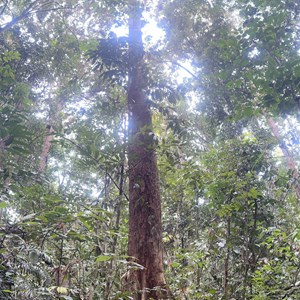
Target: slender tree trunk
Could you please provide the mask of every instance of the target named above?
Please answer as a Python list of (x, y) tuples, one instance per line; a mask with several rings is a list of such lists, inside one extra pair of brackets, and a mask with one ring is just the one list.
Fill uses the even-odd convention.
[[(124, 185), (125, 158), (125, 147), (121, 155), (122, 161), (120, 168), (119, 191), (117, 202), (115, 209), (116, 220), (115, 221), (114, 229), (117, 233), (119, 231), (120, 227), (121, 212), (122, 206), (122, 200), (124, 191), (123, 190)], [(107, 281), (106, 287), (105, 298), (106, 299), (110, 299), (111, 288), (114, 282), (115, 278), (113, 278), (112, 281)], [(117, 245), (118, 241), (118, 235), (116, 234), (113, 239), (112, 252), (112, 253), (116, 254)], [(113, 270), (115, 265), (115, 261), (111, 260), (110, 265), (111, 270)]]
[(227, 234), (226, 249), (227, 247), (226, 253), (224, 265), (224, 299), (229, 299), (229, 288), (228, 284), (229, 280), (229, 267), (230, 253), (230, 249), (228, 244), (231, 237), (231, 221), (230, 216), (227, 220), (227, 231), (226, 236)]
[(140, 270), (129, 270), (127, 278), (127, 289), (133, 292), (134, 300), (159, 299), (169, 299), (169, 293), (166, 288), (166, 282), (164, 276), (162, 255), (163, 251), (162, 240), (161, 209), (158, 172), (155, 151), (155, 144), (152, 133), (152, 122), (150, 109), (147, 103), (144, 91), (146, 87), (143, 43), (142, 38), (141, 8), (138, 0), (129, 0), (129, 7), (130, 11), (129, 22), (129, 70), (128, 93), (129, 131), (128, 137), (129, 141), (128, 150), (129, 182), (129, 230), (128, 253), (131, 258), (137, 263), (142, 266)]
[(49, 155), (54, 137), (55, 131), (53, 126), (57, 126), (62, 123), (60, 113), (62, 112), (64, 105), (62, 100), (59, 96), (58, 98), (54, 99), (53, 104), (50, 100), (49, 106), (50, 104), (50, 110), (48, 123), (46, 127), (45, 135), (41, 153), (39, 162), (39, 166), (38, 168), (40, 173), (43, 174), (45, 171), (47, 166)]
[(43, 174), (45, 170), (47, 165), (48, 157), (51, 146), (51, 143), (53, 139), (54, 130), (52, 126), (51, 125), (47, 125), (47, 129), (46, 136), (45, 135), (42, 151), (40, 157), (39, 167), (39, 171)]

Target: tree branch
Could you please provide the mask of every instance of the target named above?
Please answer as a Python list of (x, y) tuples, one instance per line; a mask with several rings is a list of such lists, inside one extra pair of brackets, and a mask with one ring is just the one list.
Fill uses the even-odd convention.
[(20, 15), (16, 17), (11, 21), (7, 23), (7, 24), (0, 28), (0, 34), (6, 30), (10, 28), (18, 22), (26, 17), (30, 14), (30, 10), (38, 3), (38, 0), (36, 0), (32, 2)]
[(3, 14), (7, 7), (8, 3), (8, 1), (5, 1), (4, 5), (0, 13), (0, 16)]
[[(18, 16), (14, 18), (14, 19), (6, 24), (2, 27), (0, 29), (0, 34), (6, 30), (10, 28), (20, 21), (27, 17), (29, 15), (33, 13), (44, 12), (52, 11), (73, 9), (77, 7), (79, 5), (77, 4), (72, 7), (64, 7), (62, 6), (54, 8), (42, 8), (44, 7), (48, 4), (51, 4), (51, 0), (50, 2), (45, 2), (40, 5), (40, 9), (36, 9), (35, 11), (35, 5), (38, 4), (39, 4), (39, 0), (35, 0)], [(0, 14), (1, 15), (4, 11), (7, 5), (7, 1), (5, 4), (5, 5)]]
[(193, 73), (185, 67), (180, 64), (181, 63), (175, 62), (170, 62), (173, 63), (175, 65), (176, 65), (184, 70), (192, 76), (193, 78), (198, 79), (198, 77)]

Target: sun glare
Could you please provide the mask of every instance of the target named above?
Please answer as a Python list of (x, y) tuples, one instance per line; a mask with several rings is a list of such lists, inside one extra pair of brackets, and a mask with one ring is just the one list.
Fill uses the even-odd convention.
[[(148, 46), (152, 46), (163, 40), (165, 38), (165, 34), (164, 30), (157, 26), (157, 22), (153, 19), (151, 18), (150, 14), (146, 13), (145, 12), (144, 17), (146, 24), (142, 29), (143, 35), (143, 39), (144, 43)], [(128, 36), (128, 27), (125, 25), (121, 26), (113, 26), (112, 31), (118, 36)]]
[(1, 16), (0, 19), (0, 27), (3, 27), (8, 23), (12, 21), (12, 17), (7, 15), (3, 15), (5, 16)]
[[(163, 29), (158, 26), (156, 22), (148, 11), (143, 14), (146, 23), (142, 30), (143, 34), (143, 39), (146, 49), (154, 46), (161, 42), (165, 39), (165, 33)], [(174, 63), (178, 65), (178, 69), (174, 72), (172, 74), (173, 77), (176, 78), (177, 83), (179, 84), (183, 83), (185, 79), (192, 77), (191, 73), (193, 69), (190, 61), (185, 60), (179, 63)], [(121, 26), (113, 26), (111, 30), (118, 36), (128, 36), (128, 27), (125, 25)], [(167, 68), (170, 67), (168, 62), (167, 64)]]

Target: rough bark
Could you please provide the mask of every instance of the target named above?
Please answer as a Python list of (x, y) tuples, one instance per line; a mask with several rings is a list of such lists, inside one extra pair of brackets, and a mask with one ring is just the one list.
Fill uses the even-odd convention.
[(57, 97), (59, 98), (55, 98), (52, 102), (49, 98), (49, 104), (50, 108), (49, 117), (46, 128), (44, 140), (41, 153), (39, 162), (39, 166), (38, 168), (40, 173), (43, 174), (45, 171), (47, 167), (48, 160), (50, 152), (55, 135), (56, 131), (55, 132), (54, 127), (61, 128), (62, 126), (61, 112), (62, 112), (64, 107), (64, 103), (61, 97)]
[(44, 140), (42, 151), (40, 157), (39, 167), (39, 171), (43, 174), (47, 165), (47, 164), (49, 153), (51, 147), (51, 143), (53, 139), (54, 130), (52, 126), (48, 124), (47, 128), (47, 132), (45, 137)]
[(142, 42), (142, 36), (141, 9), (137, 0), (129, 0), (130, 11), (129, 22), (129, 69), (128, 96), (129, 128), (128, 137), (129, 141), (128, 150), (129, 182), (129, 231), (128, 254), (134, 261), (143, 267), (137, 270), (129, 270), (127, 278), (127, 289), (133, 292), (134, 300), (159, 299), (169, 299), (170, 297), (167, 289), (163, 271), (163, 265), (162, 254), (163, 250), (162, 241), (161, 208), (159, 186), (159, 180), (152, 129), (152, 122), (150, 109), (147, 103), (144, 91), (146, 87), (143, 43)]

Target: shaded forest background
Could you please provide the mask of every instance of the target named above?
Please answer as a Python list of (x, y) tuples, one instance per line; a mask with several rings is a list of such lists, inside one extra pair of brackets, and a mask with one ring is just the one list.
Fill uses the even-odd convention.
[[(298, 172), (300, 148), (300, 35), (299, 4), (294, 0), (210, 1), (182, 0), (162, 1), (142, 1), (145, 23), (155, 20), (165, 35), (159, 39), (149, 33), (144, 33), (145, 61), (147, 84), (144, 93), (152, 113), (153, 130), (148, 134), (154, 140), (159, 169), (163, 230), (163, 260), (166, 280), (176, 299), (300, 299), (300, 232), (299, 215), (300, 185)], [(127, 28), (130, 8), (125, 0), (54, 1), (3, 0), (0, 4), (0, 179), (1, 190), (0, 213), (0, 299), (63, 299), (67, 300), (118, 299), (131, 299), (131, 294), (122, 287), (128, 269), (141, 267), (128, 260), (128, 112), (127, 108), (128, 38), (116, 33), (115, 28)]]

